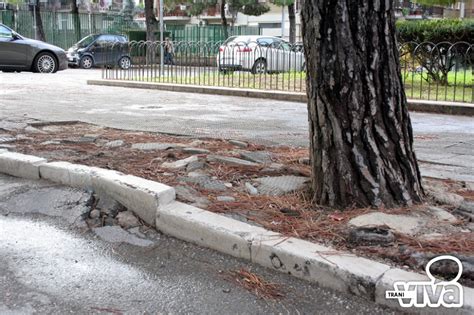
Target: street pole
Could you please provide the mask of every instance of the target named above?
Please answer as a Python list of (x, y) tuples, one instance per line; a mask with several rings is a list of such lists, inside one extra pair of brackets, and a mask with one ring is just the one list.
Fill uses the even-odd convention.
[(285, 6), (283, 2), (282, 8), (281, 25), (281, 35), (282, 39), (284, 39), (285, 33)]
[(465, 1), (461, 1), (460, 4), (460, 18), (463, 19), (465, 18)]
[(38, 2), (40, 0), (35, 0), (33, 5), (34, 13), (34, 37), (36, 41), (37, 37), (37, 25), (36, 21), (37, 17), (36, 18), (37, 11), (36, 13)]
[(159, 14), (160, 26), (160, 76), (164, 76), (164, 46), (163, 48), (164, 42), (164, 1), (160, 0), (160, 10)]

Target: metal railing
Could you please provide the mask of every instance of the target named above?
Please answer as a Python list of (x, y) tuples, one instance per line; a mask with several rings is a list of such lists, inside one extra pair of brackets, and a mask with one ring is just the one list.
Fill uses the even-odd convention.
[[(240, 41), (232, 40), (220, 43), (194, 42), (153, 42), (133, 42), (111, 45), (106, 48), (106, 57), (103, 63), (98, 65), (103, 65), (103, 79), (164, 83), (187, 84), (193, 85), (298, 92), (306, 92), (306, 69), (304, 56), (301, 45), (291, 45), (283, 41), (261, 39)], [(429, 43), (404, 43), (399, 46), (402, 77), (408, 98), (443, 101), (474, 103), (473, 72), (474, 52), (472, 44), (464, 42), (435, 44)], [(118, 61), (123, 57), (130, 58), (129, 67), (121, 68)], [(160, 65), (162, 53), (164, 64)]]

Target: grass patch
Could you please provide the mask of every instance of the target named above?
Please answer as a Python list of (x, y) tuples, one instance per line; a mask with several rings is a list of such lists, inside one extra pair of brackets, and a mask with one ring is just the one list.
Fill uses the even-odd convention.
[[(252, 74), (248, 72), (238, 71), (226, 74), (214, 70), (195, 68), (190, 70), (186, 70), (179, 69), (168, 71), (161, 77), (150, 75), (136, 76), (134, 80), (139, 81), (143, 81), (165, 83), (186, 84), (207, 86), (256, 89), (265, 90), (273, 90), (295, 92), (306, 92), (306, 72), (291, 72), (268, 74)], [(472, 71), (453, 71), (448, 74), (448, 86), (426, 81), (426, 74), (407, 72), (402, 75), (405, 86), (407, 98), (416, 99), (443, 101), (451, 101), (473, 103), (474, 99), (473, 81), (474, 77)]]

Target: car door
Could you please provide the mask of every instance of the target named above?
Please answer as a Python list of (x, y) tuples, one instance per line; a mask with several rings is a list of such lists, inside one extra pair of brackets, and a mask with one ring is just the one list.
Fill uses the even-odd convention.
[(268, 60), (268, 70), (273, 71), (282, 71), (284, 67), (285, 59), (284, 49), (283, 45), (283, 41), (279, 39), (274, 39), (274, 40), (270, 47), (267, 54), (269, 55)]
[(0, 67), (3, 69), (22, 69), (26, 68), (27, 64), (27, 55), (29, 47), (21, 37), (16, 37), (12, 31), (8, 28), (0, 24)]
[(92, 45), (91, 50), (91, 54), (93, 55), (95, 64), (97, 66), (103, 65), (106, 63), (107, 57), (107, 47), (108, 43), (107, 39), (107, 35), (100, 35)]
[(262, 58), (266, 60), (268, 64), (268, 59), (272, 57), (270, 56), (271, 52), (270, 46), (271, 47), (275, 39), (264, 37), (262, 37), (257, 40), (258, 45), (256, 49), (255, 57), (255, 61), (258, 59)]

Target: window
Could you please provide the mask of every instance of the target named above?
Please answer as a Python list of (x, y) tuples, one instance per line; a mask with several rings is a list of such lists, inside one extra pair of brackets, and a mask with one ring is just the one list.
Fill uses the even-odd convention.
[(5, 27), (0, 25), (0, 38), (12, 38), (12, 31)]
[(108, 43), (113, 43), (118, 41), (117, 37), (113, 35), (102, 35), (100, 38), (100, 40), (102, 40)]
[(126, 37), (122, 36), (116, 36), (116, 41), (121, 42), (127, 42), (127, 41)]
[(258, 44), (263, 47), (266, 47), (271, 46), (274, 40), (270, 38), (261, 38), (257, 40)]
[(84, 38), (76, 44), (78, 48), (84, 48), (90, 45), (97, 37), (96, 35), (90, 35)]
[(111, 35), (101, 35), (97, 40), (95, 43), (95, 46), (100, 47), (105, 47), (109, 44), (113, 43), (117, 40), (115, 40), (115, 36)]

